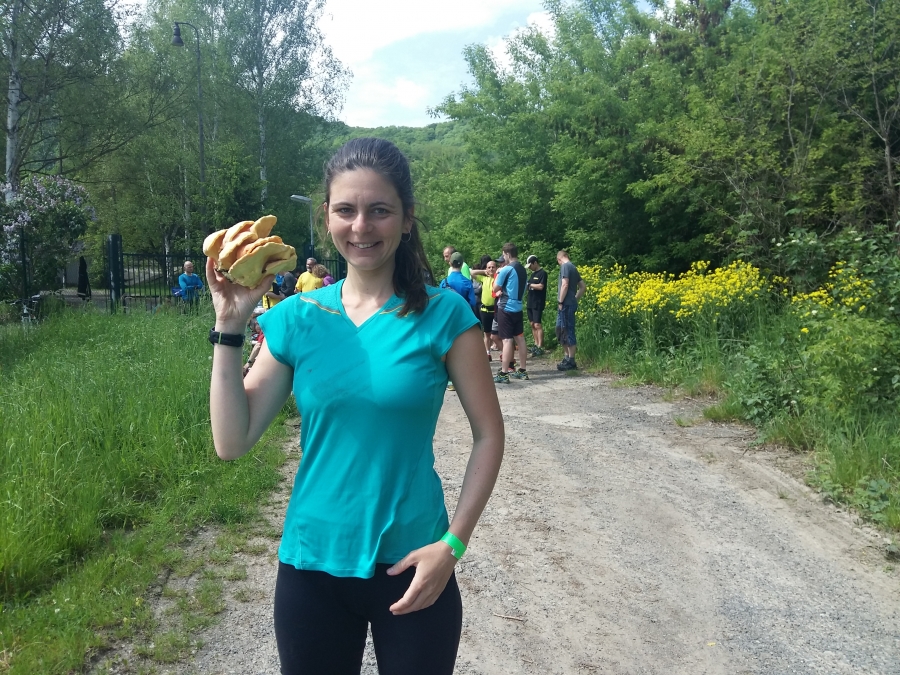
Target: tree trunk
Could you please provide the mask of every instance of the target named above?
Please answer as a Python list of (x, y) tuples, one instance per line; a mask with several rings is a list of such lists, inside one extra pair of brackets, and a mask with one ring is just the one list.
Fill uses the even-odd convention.
[(267, 173), (267, 153), (265, 123), (265, 115), (261, 99), (262, 95), (260, 92), (258, 100), (258, 118), (260, 141), (260, 179), (262, 184), (261, 191), (261, 206), (264, 206), (268, 196)]
[(9, 29), (9, 39), (6, 47), (9, 59), (8, 100), (6, 134), (6, 149), (5, 168), (6, 180), (9, 187), (5, 192), (5, 199), (7, 203), (13, 199), (17, 191), (19, 182), (18, 177), (21, 160), (19, 149), (19, 126), (20, 114), (19, 105), (22, 98), (22, 79), (20, 70), (21, 50), (17, 34), (18, 20), (25, 0), (15, 0), (13, 6)]
[[(183, 212), (184, 234), (185, 255), (189, 255), (190, 241), (191, 209), (190, 188), (188, 171), (185, 166), (180, 167), (183, 181)], [(183, 117), (182, 122), (182, 149), (186, 156), (187, 151), (186, 142), (187, 124)]]

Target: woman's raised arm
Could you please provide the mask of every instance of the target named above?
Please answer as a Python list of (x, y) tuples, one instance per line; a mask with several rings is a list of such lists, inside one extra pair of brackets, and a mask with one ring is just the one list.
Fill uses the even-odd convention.
[[(274, 419), (291, 391), (293, 370), (273, 358), (265, 342), (254, 366), (244, 380), (242, 370), (243, 349), (236, 347), (214, 345), (210, 393), (210, 408), (213, 438), (218, 457), (228, 460), (238, 458), (250, 450)], [(248, 289), (230, 282), (217, 271), (213, 260), (208, 258), (206, 272), (216, 314), (215, 330), (222, 333), (243, 334), (252, 311), (272, 283), (273, 277), (268, 275), (255, 289)]]

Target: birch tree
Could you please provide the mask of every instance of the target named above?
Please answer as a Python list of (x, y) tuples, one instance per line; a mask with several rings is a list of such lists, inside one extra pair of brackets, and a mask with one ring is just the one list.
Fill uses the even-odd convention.
[(259, 160), (261, 188), (261, 202), (265, 204), (268, 197), (268, 166), (267, 127), (270, 111), (277, 107), (290, 107), (298, 111), (330, 117), (339, 107), (344, 84), (348, 74), (325, 43), (317, 24), (324, 6), (324, 0), (224, 0), (223, 6), (225, 22), (224, 40), (236, 82), (254, 101), (259, 139)]

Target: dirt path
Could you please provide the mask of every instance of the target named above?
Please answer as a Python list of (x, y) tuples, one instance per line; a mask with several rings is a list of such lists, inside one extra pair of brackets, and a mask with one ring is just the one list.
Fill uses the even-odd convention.
[[(900, 675), (900, 579), (881, 554), (882, 538), (822, 501), (775, 465), (791, 456), (745, 451), (748, 429), (703, 423), (683, 429), (673, 421), (700, 418), (692, 401), (665, 403), (658, 389), (617, 387), (609, 377), (566, 377), (544, 362), (532, 370), (532, 382), (498, 385), (508, 434), (507, 452), (498, 485), (458, 571), (466, 611), (457, 674), (499, 675), (512, 673), (710, 675), (805, 673)], [(188, 664), (156, 671), (190, 673), (279, 673), (270, 618), (276, 543), (270, 543), (272, 553), (245, 557), (249, 577), (233, 586), (251, 590), (249, 602), (236, 600), (227, 588), (221, 621), (202, 635), (205, 645)], [(437, 469), (443, 478), (449, 505), (455, 504), (468, 451), (468, 427), (456, 397), (448, 393), (436, 440)], [(288, 488), (272, 502), (271, 517), (278, 522)], [(368, 649), (363, 674), (375, 675), (374, 657)]]

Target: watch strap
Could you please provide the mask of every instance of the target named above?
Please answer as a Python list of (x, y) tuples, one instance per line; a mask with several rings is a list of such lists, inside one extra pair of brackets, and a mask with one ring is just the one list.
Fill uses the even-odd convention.
[(234, 347), (242, 347), (246, 337), (242, 334), (236, 334), (222, 333), (211, 329), (209, 335), (209, 340), (212, 345), (220, 345)]

